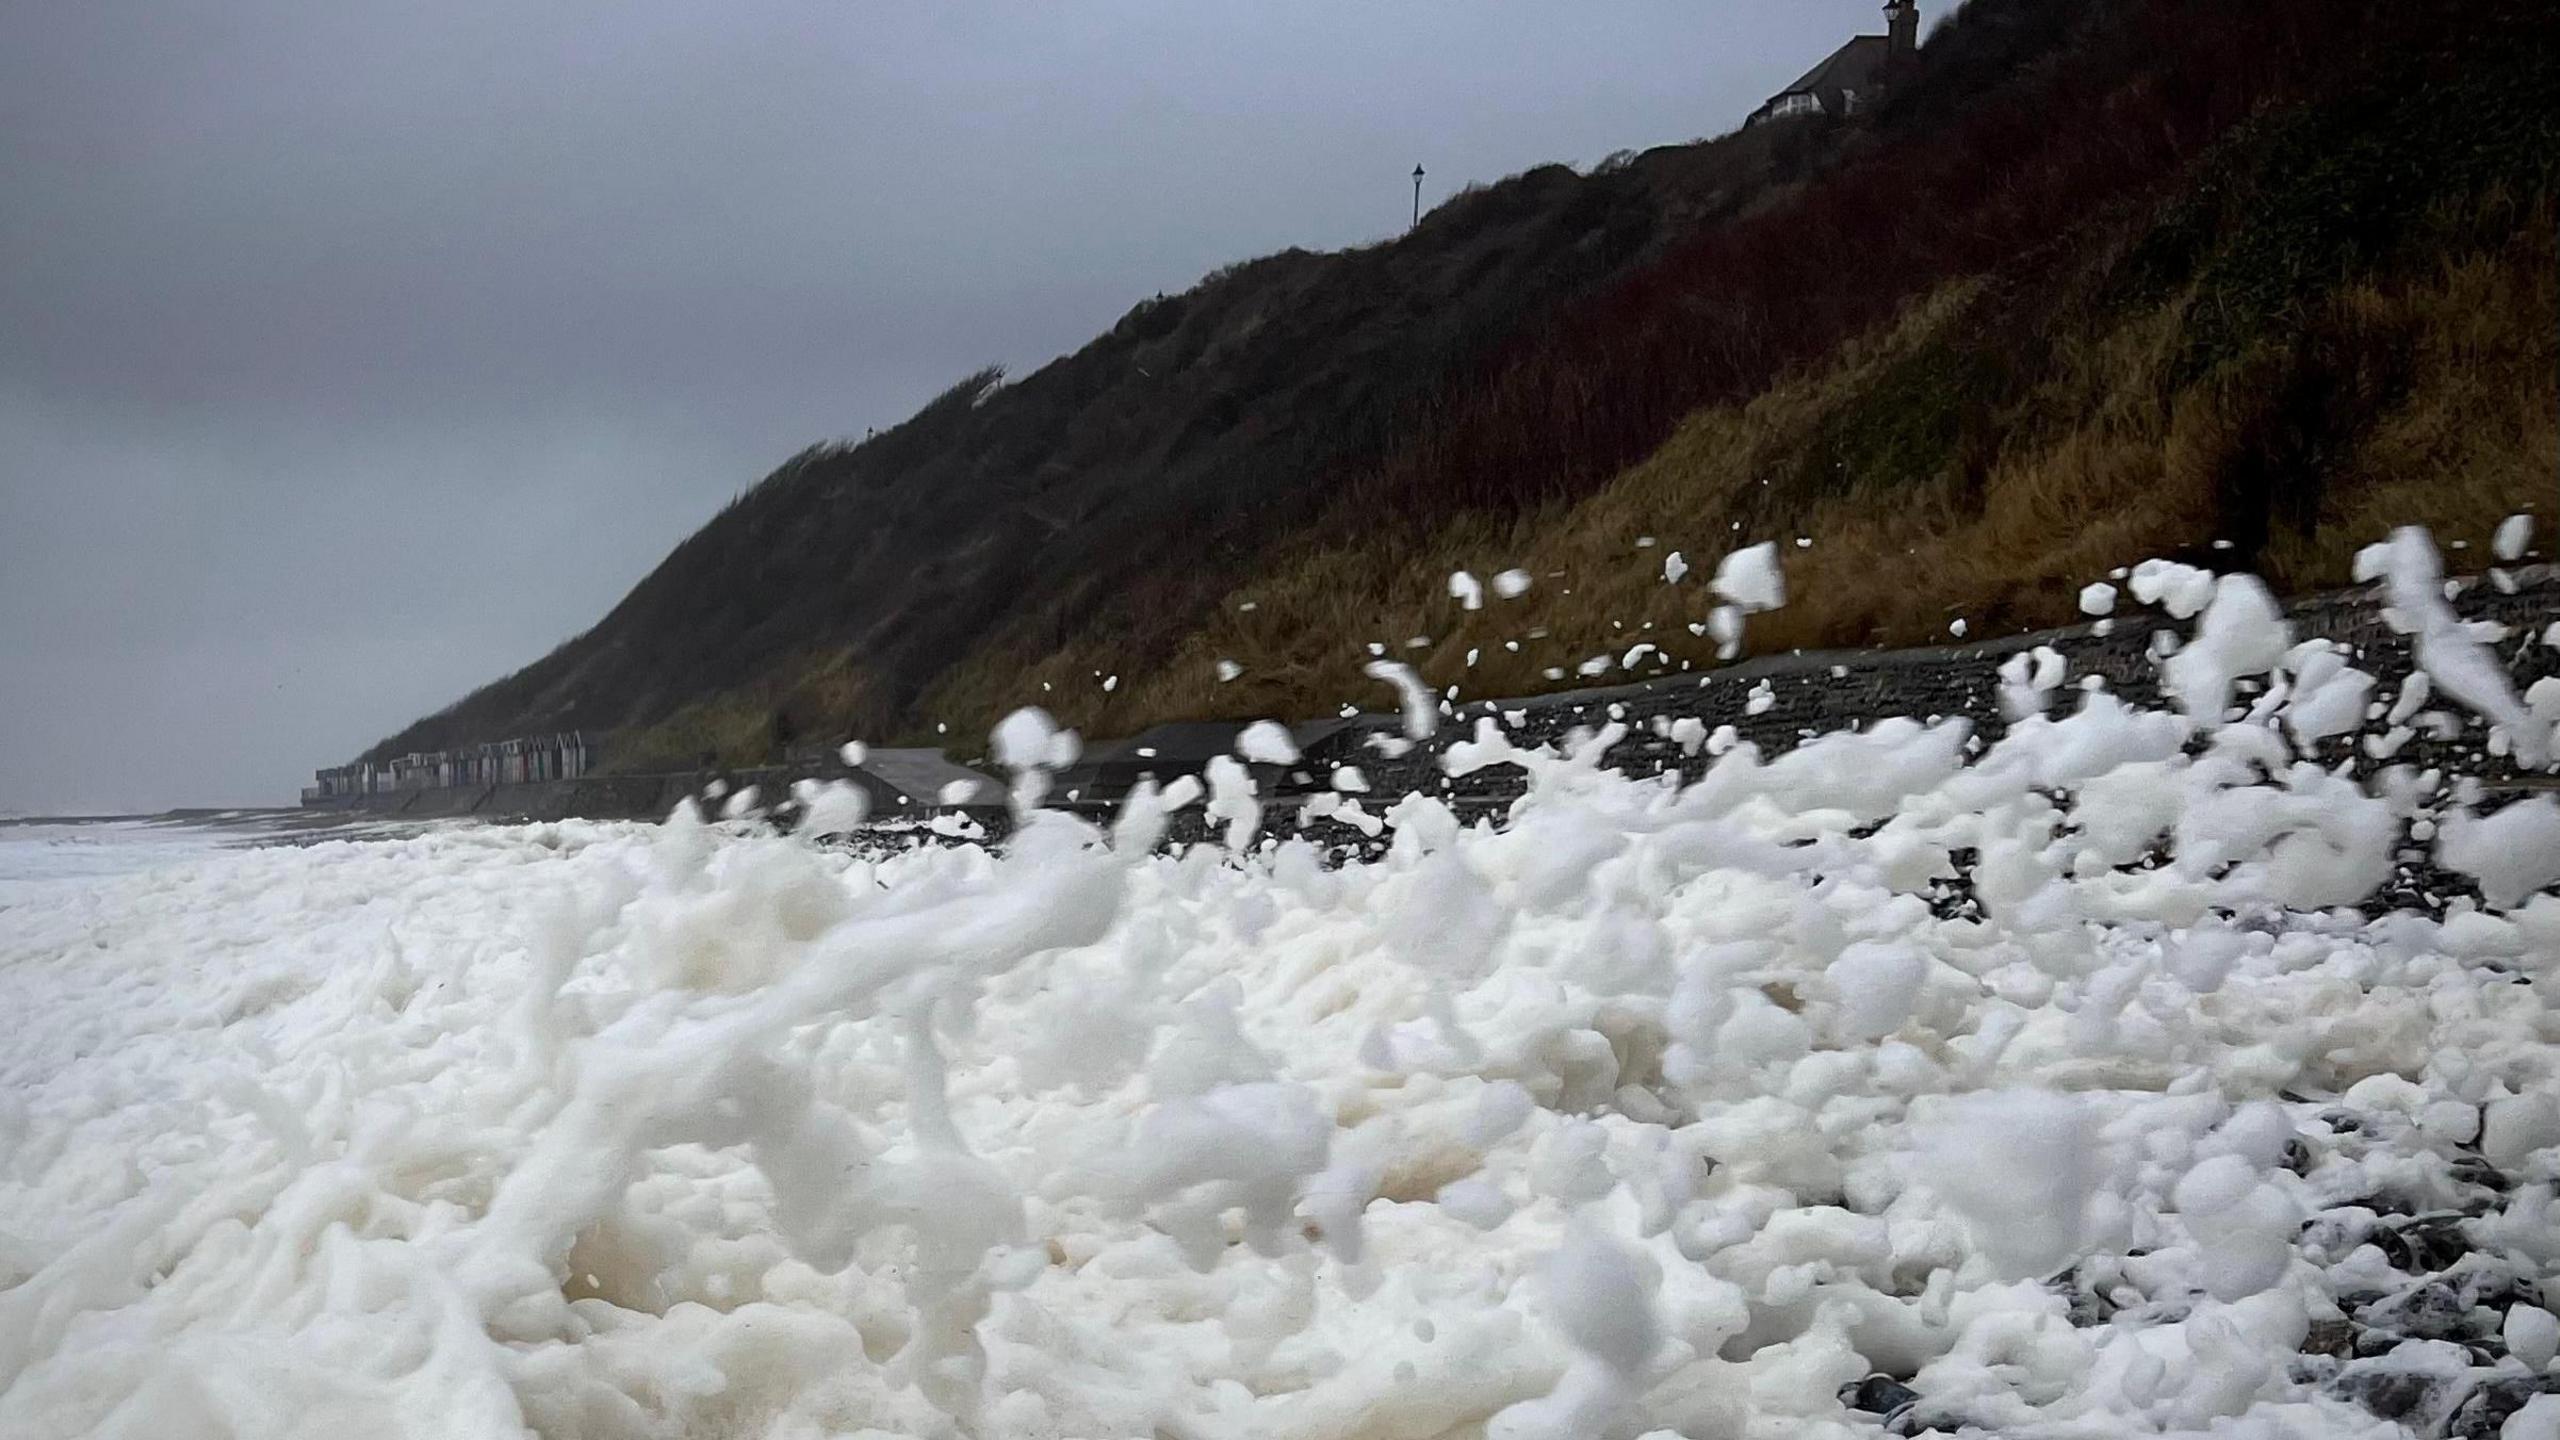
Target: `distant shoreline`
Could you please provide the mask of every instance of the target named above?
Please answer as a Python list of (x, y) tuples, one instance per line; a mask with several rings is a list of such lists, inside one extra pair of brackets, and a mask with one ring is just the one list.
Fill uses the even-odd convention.
[(0, 817), (0, 828), (118, 823), (185, 823), (232, 818), (264, 818), (292, 816), (305, 813), (293, 806), (258, 806), (254, 807), (180, 807), (154, 812), (11, 815)]
[(327, 839), (341, 833), (373, 833), (424, 828), (422, 821), (357, 811), (312, 811), (293, 806), (257, 807), (180, 807), (154, 812), (0, 816), (0, 836), (48, 828), (77, 828), (127, 825), (159, 827), (225, 835), (252, 843), (297, 843)]

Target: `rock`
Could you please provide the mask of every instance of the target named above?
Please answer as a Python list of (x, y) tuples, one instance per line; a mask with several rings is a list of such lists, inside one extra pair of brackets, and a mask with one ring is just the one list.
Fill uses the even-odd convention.
[(2394, 1338), (2460, 1341), (2469, 1338), (2470, 1302), (2451, 1284), (2434, 1279), (2392, 1298), (2360, 1308), (2355, 1318), (2371, 1330)]
[(2448, 1379), (2444, 1376), (2430, 1373), (2384, 1368), (2349, 1371), (2337, 1381), (2339, 1392), (2385, 1419), (2403, 1419), (2419, 1412), (2440, 1395)]
[(2501, 1434), (2507, 1421), (2538, 1395), (2553, 1397), (2560, 1404), (2560, 1377), (2501, 1376), (2482, 1383), (2460, 1406), (2445, 1429), (2449, 1440), (2513, 1440)]
[(2421, 1339), (2400, 1342), (2385, 1356), (2349, 1362), (2333, 1384), (2334, 1391), (2386, 1419), (2399, 1420), (2421, 1435), (2441, 1435), (2458, 1408), (2469, 1402), (2479, 1384), (2475, 1357), (2458, 1343)]
[(1919, 1399), (1918, 1393), (1906, 1384), (1882, 1374), (1875, 1374), (1844, 1388), (1840, 1398), (1847, 1408), (1890, 1418), (1910, 1407)]
[(2437, 1211), (2403, 1218), (2377, 1227), (2369, 1239), (2381, 1250), (2394, 1268), (2416, 1275), (2432, 1275), (2445, 1269), (2473, 1249), (2462, 1227), (2464, 1217), (2459, 1212)]
[(2448, 1169), (2453, 1178), (2464, 1183), (2503, 1193), (2511, 1189), (2513, 1183), (2508, 1176), (2478, 1155), (2465, 1153), (2454, 1156), (2449, 1163)]
[(1884, 1434), (1900, 1437), (1910, 1437), (1980, 1433), (1974, 1422), (1959, 1412), (1930, 1409), (1915, 1405), (1886, 1423)]

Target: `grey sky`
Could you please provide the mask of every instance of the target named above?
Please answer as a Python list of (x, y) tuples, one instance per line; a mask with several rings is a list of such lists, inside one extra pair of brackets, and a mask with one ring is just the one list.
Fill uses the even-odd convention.
[(965, 371), (998, 360), (1021, 374), (1097, 333), (1141, 296), (1184, 288), (1216, 265), (1288, 246), (1331, 248), (1391, 235), (1406, 218), (1412, 165), (1428, 167), (1426, 202), (1468, 181), (1721, 131), (1848, 34), (1881, 27), (1871, 0), (1318, 0), (1256, 5), (1195, 0), (673, 0), (387, 3), (376, 0), (86, 0), (0, 6), (0, 811), (288, 802), (304, 778), (582, 629), (735, 491), (808, 442), (890, 423)]

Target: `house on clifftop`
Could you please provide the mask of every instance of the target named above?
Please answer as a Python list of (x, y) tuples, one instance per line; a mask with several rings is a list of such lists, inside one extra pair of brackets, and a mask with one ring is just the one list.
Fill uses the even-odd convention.
[(1857, 35), (1784, 90), (1779, 91), (1746, 119), (1746, 126), (1774, 120), (1822, 115), (1844, 117), (1871, 103), (1917, 48), (1918, 22), (1916, 0), (1888, 0), (1884, 7), (1888, 27), (1884, 35)]

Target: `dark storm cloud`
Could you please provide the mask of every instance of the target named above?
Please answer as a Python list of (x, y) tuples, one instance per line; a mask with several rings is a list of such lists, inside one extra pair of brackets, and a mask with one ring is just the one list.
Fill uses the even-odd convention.
[(1132, 302), (1254, 253), (1370, 241), (1401, 226), (1414, 162), (1430, 169), (1426, 199), (1467, 181), (1728, 129), (1762, 94), (1877, 17), (1865, 0), (1399, 0), (1395, 3), (584, 3), (88, 2), (0, 10), (0, 809), (287, 801), (302, 776), (540, 653), (586, 624), (729, 495), (806, 442), (890, 423), (961, 373), (994, 360), (1023, 372), (1105, 327)]

